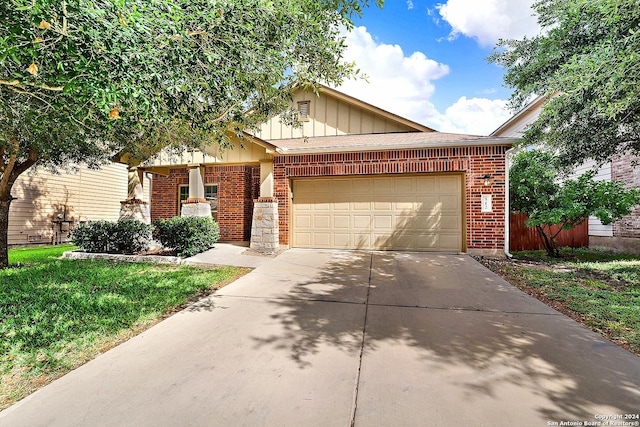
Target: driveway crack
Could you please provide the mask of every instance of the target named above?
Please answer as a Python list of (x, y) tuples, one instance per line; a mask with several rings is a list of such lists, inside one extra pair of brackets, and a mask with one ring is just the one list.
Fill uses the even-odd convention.
[(371, 285), (373, 260), (374, 254), (370, 252), (370, 258), (369, 273), (365, 306), (365, 310), (360, 349), (359, 353), (358, 366), (355, 381), (351, 416), (350, 427), (354, 427), (357, 409), (358, 398), (360, 379), (365, 342), (368, 316), (369, 300)]

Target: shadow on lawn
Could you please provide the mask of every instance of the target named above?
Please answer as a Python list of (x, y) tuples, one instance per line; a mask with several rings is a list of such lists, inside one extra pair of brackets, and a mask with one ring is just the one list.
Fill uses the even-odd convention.
[[(470, 373), (462, 377), (444, 377), (444, 387), (456, 387), (466, 404), (503, 397), (516, 387), (523, 396), (536, 396), (535, 410), (541, 418), (549, 420), (594, 420), (594, 408), (601, 408), (603, 414), (614, 410), (637, 411), (640, 397), (640, 359), (611, 344), (569, 319), (534, 301), (527, 310), (523, 304), (529, 298), (466, 256), (397, 253), (320, 251), (307, 253), (290, 251), (278, 259), (283, 270), (300, 269), (306, 256), (320, 254), (328, 257), (324, 270), (297, 275), (288, 286), (289, 292), (270, 299), (279, 308), (272, 318), (285, 328), (282, 334), (254, 338), (259, 346), (271, 346), (277, 351), (287, 351), (302, 370), (313, 366), (313, 357), (325, 345), (356, 355), (360, 352), (366, 311), (367, 319), (364, 357), (374, 357), (377, 351), (397, 351), (397, 364), (406, 362), (417, 368), (415, 374), (430, 379), (428, 369), (436, 376), (462, 367)], [(528, 408), (526, 401), (517, 403)]]

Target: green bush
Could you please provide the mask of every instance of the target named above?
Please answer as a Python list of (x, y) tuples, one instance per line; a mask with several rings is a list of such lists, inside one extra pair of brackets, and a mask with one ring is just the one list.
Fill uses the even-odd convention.
[(71, 236), (73, 243), (81, 249), (87, 252), (98, 253), (113, 253), (132, 254), (144, 251), (149, 248), (152, 236), (153, 227), (136, 220), (121, 220), (116, 222), (106, 221), (92, 221), (88, 223), (79, 225), (73, 229)]
[(166, 248), (170, 248), (176, 251), (177, 256), (188, 257), (195, 255), (211, 248), (219, 239), (219, 225), (209, 217), (174, 217), (169, 219), (160, 219), (153, 222), (155, 228), (154, 237)]

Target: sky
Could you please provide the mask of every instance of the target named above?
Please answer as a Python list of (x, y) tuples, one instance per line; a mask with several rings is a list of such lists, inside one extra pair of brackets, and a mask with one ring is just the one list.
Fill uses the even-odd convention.
[(536, 35), (540, 30), (530, 8), (534, 0), (386, 0), (383, 9), (372, 6), (365, 9), (361, 18), (355, 19), (355, 28), (346, 35), (345, 59), (356, 63), (361, 72), (367, 75), (367, 80), (347, 80), (338, 90), (391, 112), (428, 126), (438, 131), (478, 135), (488, 135), (513, 115), (507, 105), (511, 90), (503, 85), (504, 70), (497, 65), (488, 63), (487, 59), (499, 38), (510, 39)]

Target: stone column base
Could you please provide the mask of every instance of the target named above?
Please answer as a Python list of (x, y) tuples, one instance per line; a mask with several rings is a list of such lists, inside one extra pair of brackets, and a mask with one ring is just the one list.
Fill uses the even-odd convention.
[(181, 217), (211, 217), (211, 207), (209, 203), (183, 203), (181, 210)]
[(272, 254), (278, 251), (279, 247), (279, 227), (278, 204), (276, 201), (263, 201), (259, 200), (254, 202), (254, 207), (251, 234), (250, 249), (259, 252), (267, 254)]
[(129, 199), (131, 200), (122, 201), (120, 210), (119, 219), (124, 220), (137, 220), (142, 222), (146, 224), (151, 224), (151, 219), (149, 205), (148, 203), (138, 199)]

